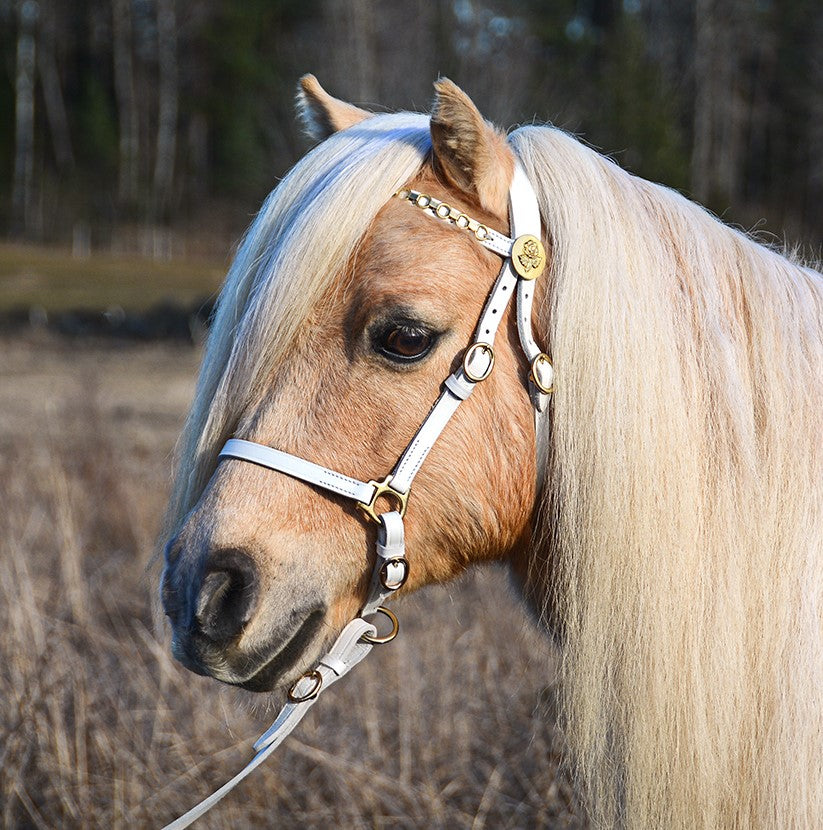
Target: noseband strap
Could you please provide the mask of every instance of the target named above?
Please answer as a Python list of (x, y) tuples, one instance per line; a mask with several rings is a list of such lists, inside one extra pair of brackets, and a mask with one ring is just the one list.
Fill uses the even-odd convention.
[(308, 483), (360, 502), (368, 502), (374, 491), (374, 487), (368, 484), (349, 477), (294, 455), (260, 444), (242, 439), (232, 438), (227, 441), (219, 454), (219, 458), (233, 458), (243, 460), (284, 473)]
[[(403, 517), (412, 482), (432, 447), (457, 409), (490, 374), (494, 365), (494, 339), (513, 294), (517, 294), (517, 326), (521, 347), (530, 366), (529, 390), (536, 417), (545, 410), (552, 387), (553, 370), (550, 360), (534, 342), (531, 320), (536, 278), (542, 273), (546, 260), (541, 239), (541, 222), (536, 194), (520, 164), (516, 163), (510, 190), (511, 238), (485, 226), (462, 212), (430, 196), (407, 189), (396, 194), (433, 217), (474, 235), (478, 242), (504, 259), (503, 265), (486, 302), (460, 367), (444, 380), (442, 392), (389, 476), (380, 481), (363, 482), (284, 451), (238, 438), (228, 439), (218, 457), (255, 463), (352, 500), (362, 513), (378, 525), (375, 562), (367, 599), (359, 615), (345, 627), (328, 653), (292, 686), (287, 702), (268, 731), (253, 745), (258, 754), (232, 780), (168, 826), (163, 830), (182, 830), (208, 810), (260, 764), (296, 726), (324, 690), (362, 660), (375, 644), (387, 642), (397, 634), (397, 618), (381, 604), (405, 583), (410, 568), (405, 553)], [(362, 617), (384, 614), (393, 623), (390, 634), (378, 637), (375, 625)], [(381, 496), (395, 503), (396, 509), (378, 514), (377, 503)], [(537, 451), (541, 456), (540, 429), (536, 429)]]

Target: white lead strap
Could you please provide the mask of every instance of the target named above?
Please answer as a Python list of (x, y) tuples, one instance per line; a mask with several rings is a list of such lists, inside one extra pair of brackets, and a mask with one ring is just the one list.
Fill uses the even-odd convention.
[[(253, 744), (257, 754), (236, 776), (181, 817), (166, 826), (163, 830), (182, 830), (204, 814), (255, 769), (275, 750), (314, 704), (321, 692), (345, 675), (370, 652), (374, 645), (391, 641), (398, 632), (397, 617), (381, 604), (405, 583), (409, 570), (405, 549), (403, 516), (413, 479), (456, 409), (494, 369), (494, 338), (513, 295), (517, 294), (517, 325), (522, 349), (530, 365), (529, 388), (537, 419), (544, 410), (551, 390), (553, 371), (550, 361), (533, 340), (531, 321), (535, 279), (545, 266), (538, 201), (522, 167), (517, 162), (510, 190), (510, 219), (512, 238), (484, 226), (458, 210), (427, 195), (407, 190), (397, 194), (433, 216), (474, 234), (479, 242), (505, 260), (486, 302), (461, 366), (444, 381), (444, 389), (397, 463), (391, 475), (380, 481), (364, 482), (286, 452), (243, 439), (228, 439), (218, 458), (240, 460), (263, 466), (355, 501), (359, 509), (378, 525), (375, 560), (368, 596), (359, 616), (345, 627), (327, 654), (292, 686), (286, 703), (269, 729)], [(378, 614), (388, 617), (393, 627), (388, 635), (378, 636), (376, 626), (362, 618)], [(395, 501), (397, 509), (377, 515), (376, 502), (381, 495)], [(538, 437), (538, 453), (545, 452)]]
[[(266, 760), (299, 723), (318, 698), (320, 691), (337, 681), (368, 655), (373, 646), (362, 637), (376, 634), (375, 626), (360, 618), (355, 618), (343, 630), (325, 658), (321, 660), (315, 672), (323, 678), (314, 695), (302, 700), (285, 704), (272, 725), (254, 744), (256, 754), (248, 764), (229, 781), (186, 813), (164, 827), (163, 830), (183, 830), (209, 810)], [(314, 680), (308, 675), (301, 679), (300, 684), (311, 684)], [(334, 668), (330, 668), (324, 661), (334, 662)]]

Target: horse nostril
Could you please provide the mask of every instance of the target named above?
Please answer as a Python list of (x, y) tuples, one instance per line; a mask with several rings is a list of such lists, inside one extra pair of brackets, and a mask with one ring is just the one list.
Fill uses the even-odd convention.
[(225, 643), (237, 637), (251, 618), (256, 603), (257, 589), (256, 569), (253, 560), (246, 554), (238, 550), (222, 550), (214, 553), (208, 561), (196, 605), (195, 617), (201, 633), (215, 643)]

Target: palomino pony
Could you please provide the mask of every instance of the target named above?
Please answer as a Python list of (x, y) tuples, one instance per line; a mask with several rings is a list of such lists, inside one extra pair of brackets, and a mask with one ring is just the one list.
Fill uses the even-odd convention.
[[(637, 179), (560, 130), (530, 125), (505, 136), (484, 121), (472, 102), (452, 83), (439, 81), (432, 115), (369, 113), (332, 98), (308, 75), (299, 93), (302, 117), (319, 144), (279, 184), (248, 231), (223, 288), (181, 448), (170, 513), (162, 599), (173, 626), (175, 655), (193, 670), (245, 688), (282, 693), (312, 668), (334, 638), (365, 604), (377, 530), (345, 496), (314, 485), (311, 470), (375, 480), (393, 468), (453, 376), (476, 389), (445, 424), (416, 477), (404, 525), (409, 567), (403, 592), (450, 579), (475, 563), (503, 560), (562, 651), (563, 723), (580, 790), (595, 825), (643, 828), (799, 828), (823, 823), (823, 279), (820, 273), (754, 241), (669, 189)], [(463, 360), (504, 256), (478, 244), (488, 229), (509, 235), (509, 193), (517, 169), (536, 194), (548, 265), (533, 285), (537, 303), (522, 322), (553, 361), (557, 380), (550, 398), (524, 354), (512, 303), (502, 312), (493, 361), (474, 375)], [(232, 438), (276, 450), (309, 473), (285, 474), (220, 449)], [(398, 492), (381, 489), (378, 510), (400, 512)]]

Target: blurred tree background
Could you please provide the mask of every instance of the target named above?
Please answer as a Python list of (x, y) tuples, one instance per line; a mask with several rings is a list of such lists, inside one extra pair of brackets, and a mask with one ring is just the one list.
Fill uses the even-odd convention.
[(427, 110), (434, 77), (445, 74), (463, 86), (489, 118), (503, 125), (548, 120), (575, 133), (637, 174), (679, 188), (728, 220), (818, 247), (823, 207), (823, 4), (818, 0), (391, 0), (31, 0), (0, 0), (0, 236), (162, 258), (194, 251), (214, 255), (224, 250), (277, 180), (307, 147), (292, 113), (295, 82), (303, 72), (314, 72), (331, 93), (371, 108)]

